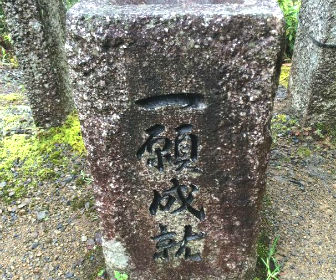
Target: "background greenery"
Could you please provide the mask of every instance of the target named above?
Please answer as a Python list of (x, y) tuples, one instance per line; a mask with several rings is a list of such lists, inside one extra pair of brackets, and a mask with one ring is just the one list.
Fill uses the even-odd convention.
[(296, 35), (298, 24), (298, 16), (301, 5), (301, 1), (299, 0), (278, 0), (279, 5), (284, 14), (286, 25), (286, 46), (285, 55), (289, 58), (291, 58), (293, 53), (295, 38), (296, 40)]

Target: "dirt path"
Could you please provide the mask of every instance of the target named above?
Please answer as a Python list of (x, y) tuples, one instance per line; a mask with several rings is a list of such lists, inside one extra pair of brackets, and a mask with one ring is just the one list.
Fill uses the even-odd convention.
[[(279, 235), (278, 258), (283, 265), (280, 280), (336, 280), (336, 221), (335, 217), (336, 201), (336, 151), (328, 144), (328, 138), (316, 140), (312, 131), (298, 131), (295, 122), (283, 112), (286, 108), (283, 99), (278, 99), (276, 106), (276, 120), (273, 125), (276, 143), (273, 147), (268, 173), (268, 188), (265, 200), (265, 229), (270, 239)], [(92, 190), (89, 183), (83, 183), (83, 170), (85, 170), (85, 159), (68, 154), (70, 160), (64, 168), (53, 167), (57, 175), (39, 183), (38, 188), (31, 188), (24, 196), (17, 198), (7, 193), (8, 202), (0, 201), (0, 279), (41, 279), (45, 280), (68, 279), (78, 279), (82, 280), (99, 279), (97, 275), (103, 266), (100, 242), (101, 238), (98, 227), (98, 220), (93, 204)], [(17, 92), (22, 97), (11, 101), (13, 106), (7, 107), (4, 98), (0, 99), (0, 132), (8, 136), (18, 133), (31, 133), (32, 121), (27, 101), (23, 96), (19, 72), (0, 69), (0, 98)], [(4, 196), (4, 190), (9, 183), (0, 179), (0, 196)], [(6, 123), (6, 118), (14, 115), (21, 115), (17, 122)]]

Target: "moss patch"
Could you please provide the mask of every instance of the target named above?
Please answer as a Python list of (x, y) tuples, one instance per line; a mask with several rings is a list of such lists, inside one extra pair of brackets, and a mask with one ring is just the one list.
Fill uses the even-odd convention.
[(3, 95), (5, 94), (0, 94), (0, 106), (3, 107), (16, 105), (21, 104), (24, 99), (24, 98), (23, 94), (19, 93), (10, 93), (10, 94)]
[(85, 150), (80, 130), (79, 121), (77, 115), (70, 115), (63, 126), (43, 131), (36, 130), (33, 135), (20, 134), (16, 134), (4, 137), (0, 143), (0, 176), (3, 187), (0, 191), (0, 197), (8, 201), (9, 200), (20, 197), (25, 194), (28, 189), (36, 186), (43, 181), (60, 176), (62, 170), (66, 167), (69, 160), (69, 153), (81, 156), (85, 154)]
[(290, 116), (283, 114), (275, 114), (272, 119), (271, 124), (272, 137), (273, 141), (273, 145), (277, 144), (279, 136), (280, 137), (284, 137), (289, 136), (294, 129), (298, 127), (298, 121), (295, 119), (290, 117)]
[(300, 146), (297, 151), (297, 154), (302, 158), (306, 158), (310, 156), (311, 156), (312, 151), (309, 148), (304, 146)]
[(55, 148), (60, 144), (68, 146), (74, 152), (80, 155), (85, 155), (85, 149), (80, 130), (80, 125), (78, 117), (76, 114), (71, 114), (67, 119), (64, 125), (60, 127), (55, 127), (48, 130), (42, 131), (37, 135), (38, 140), (41, 151), (48, 152), (46, 153), (59, 152)]
[(279, 84), (285, 87), (286, 88), (288, 88), (289, 78), (290, 74), (291, 64), (283, 64), (281, 68), (280, 78), (279, 80)]

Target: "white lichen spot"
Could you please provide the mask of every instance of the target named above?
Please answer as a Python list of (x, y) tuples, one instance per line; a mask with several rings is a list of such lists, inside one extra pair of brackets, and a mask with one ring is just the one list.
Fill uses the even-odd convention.
[(102, 241), (103, 253), (104, 253), (106, 265), (109, 269), (114, 270), (124, 270), (127, 268), (128, 264), (129, 258), (126, 253), (126, 250), (122, 243), (114, 239), (110, 240), (105, 240), (103, 237)]

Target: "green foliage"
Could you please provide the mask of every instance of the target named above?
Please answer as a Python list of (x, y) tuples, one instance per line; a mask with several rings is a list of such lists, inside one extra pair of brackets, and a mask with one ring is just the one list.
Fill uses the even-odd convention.
[(280, 280), (278, 278), (281, 268), (281, 267), (275, 258), (276, 250), (277, 243), (279, 238), (277, 236), (269, 247), (270, 240), (264, 231), (263, 231), (258, 240), (257, 247), (257, 253), (258, 257), (257, 262), (257, 268), (255, 278), (252, 280)]
[(286, 25), (286, 55), (290, 58), (292, 57), (296, 35), (298, 24), (298, 16), (301, 4), (301, 0), (278, 0), (279, 5), (284, 14)]
[(105, 269), (100, 269), (97, 274), (98, 277), (103, 277), (105, 273)]
[(65, 0), (66, 8), (69, 9), (80, 0)]
[(300, 146), (297, 151), (297, 154), (302, 158), (306, 158), (310, 156), (311, 156), (312, 151), (309, 148), (304, 146)]
[(263, 263), (261, 259), (264, 258), (266, 258), (268, 254), (268, 246), (270, 242), (270, 240), (266, 233), (263, 231), (260, 235), (258, 239), (257, 246), (257, 253), (258, 259), (257, 257), (256, 272), (256, 277), (252, 280), (256, 280), (265, 279), (266, 277), (266, 271)]
[(119, 271), (114, 271), (114, 276), (116, 280), (126, 280), (128, 279), (128, 275), (124, 273), (120, 273)]
[(16, 134), (4, 137), (0, 143), (0, 180), (6, 182), (6, 186), (0, 191), (0, 197), (8, 201), (11, 199), (20, 197), (26, 193), (29, 187), (37, 186), (38, 183), (52, 178), (57, 178), (61, 172), (58, 171), (67, 167), (69, 153), (80, 155), (85, 153), (84, 145), (81, 136), (78, 117), (75, 115), (71, 115), (63, 126), (43, 131), (37, 131), (30, 137), (24, 134)]
[(270, 248), (266, 257), (261, 257), (261, 261), (262, 261), (266, 269), (266, 274), (267, 272), (266, 278), (267, 276), (266, 280), (279, 280), (279, 278), (278, 277), (281, 270), (281, 266), (277, 261), (275, 258), (277, 242), (278, 242), (278, 237), (276, 237), (273, 243)]

